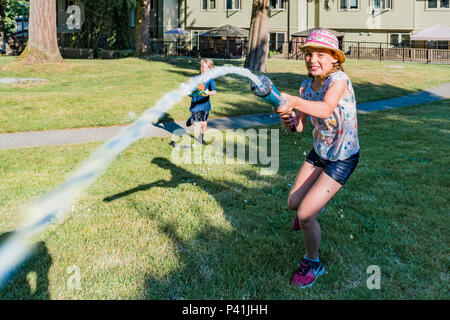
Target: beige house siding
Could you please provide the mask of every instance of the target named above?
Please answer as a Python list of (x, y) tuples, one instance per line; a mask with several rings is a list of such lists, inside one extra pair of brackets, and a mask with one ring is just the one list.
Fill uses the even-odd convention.
[(426, 0), (416, 0), (415, 3), (415, 29), (419, 31), (434, 25), (439, 24), (446, 25), (444, 26), (450, 27), (450, 9), (426, 9)]
[[(249, 30), (252, 10), (252, 0), (241, 0), (241, 10), (226, 10), (226, 0), (216, 0), (216, 10), (206, 11), (201, 10), (202, 0), (181, 0), (180, 16), (181, 26), (189, 30), (201, 30), (205, 31), (217, 27), (228, 24)], [(304, 30), (306, 26), (306, 12), (304, 18), (299, 17), (299, 10), (300, 6), (306, 7), (307, 0), (290, 0), (289, 33), (292, 34), (296, 32)], [(284, 10), (271, 10), (269, 17), (269, 32), (281, 32), (287, 35), (288, 31), (288, 9)]]
[(339, 5), (340, 1), (330, 1), (330, 10), (323, 9), (323, 3), (320, 9), (320, 21), (323, 27), (340, 29), (375, 30), (397, 29), (401, 30), (408, 29), (413, 29), (413, 14), (414, 8), (412, 0), (393, 0), (392, 10), (374, 10), (372, 6), (372, 0), (359, 0), (359, 10), (339, 10)]

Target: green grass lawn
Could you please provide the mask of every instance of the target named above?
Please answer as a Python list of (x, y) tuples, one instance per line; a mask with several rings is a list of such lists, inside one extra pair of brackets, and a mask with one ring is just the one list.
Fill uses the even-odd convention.
[[(123, 152), (105, 173), (83, 193), (73, 210), (69, 210), (64, 221), (51, 227), (38, 238), (38, 251), (20, 270), (12, 282), (0, 292), (0, 299), (101, 299), (371, 299), (448, 299), (449, 285), (449, 149), (450, 99), (438, 102), (395, 110), (376, 112), (359, 116), (361, 159), (356, 170), (343, 189), (333, 198), (319, 218), (322, 230), (321, 257), (327, 271), (311, 289), (303, 290), (290, 286), (290, 280), (304, 252), (301, 234), (292, 231), (292, 220), (295, 213), (286, 209), (286, 203), (290, 185), (312, 144), (310, 123), (303, 134), (292, 134), (280, 130), (280, 169), (275, 176), (259, 176), (260, 166), (247, 164), (235, 165), (181, 165), (170, 162), (172, 149), (167, 138), (143, 139)], [(0, 233), (2, 239), (18, 225), (24, 205), (60, 184), (66, 176), (97, 148), (98, 143), (68, 146), (0, 150)], [(381, 290), (370, 290), (366, 287), (367, 269), (371, 265), (379, 265), (381, 272)], [(70, 290), (67, 286), (71, 266), (78, 266), (81, 273), (81, 290)], [(125, 63), (144, 66), (143, 62), (131, 59)]]
[[(62, 65), (49, 65), (18, 68), (15, 64), (15, 58), (2, 56), (0, 60), (0, 77), (37, 77), (47, 79), (46, 84), (10, 85), (0, 85), (0, 133), (38, 130), (117, 125), (130, 123), (145, 110), (153, 106), (165, 93), (178, 88), (179, 84), (199, 73), (199, 60), (192, 58), (160, 58), (154, 57), (149, 60), (133, 58), (114, 60), (68, 60)], [(364, 102), (395, 97), (429, 88), (450, 81), (450, 66), (407, 63), (350, 60), (343, 65), (353, 82), (358, 102)], [(249, 80), (229, 76), (217, 79), (218, 95), (211, 97), (213, 107), (210, 118), (265, 112), (270, 112), (272, 108), (253, 96), (249, 89)], [(293, 94), (297, 94), (301, 81), (306, 78), (306, 70), (303, 61), (276, 59), (270, 59), (268, 63), (268, 74), (279, 90)], [(186, 98), (167, 113), (165, 120), (185, 120), (189, 115), (189, 98)], [(243, 62), (217, 59), (215, 65), (233, 64), (241, 67)]]

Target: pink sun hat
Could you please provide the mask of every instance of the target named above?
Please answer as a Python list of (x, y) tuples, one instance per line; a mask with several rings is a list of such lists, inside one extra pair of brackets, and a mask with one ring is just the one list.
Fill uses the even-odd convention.
[(328, 49), (335, 53), (338, 57), (338, 60), (342, 63), (344, 63), (346, 59), (345, 54), (342, 50), (339, 49), (339, 42), (336, 36), (331, 32), (325, 29), (315, 29), (309, 33), (304, 44), (299, 47), (304, 52), (307, 47), (318, 48), (323, 48)]

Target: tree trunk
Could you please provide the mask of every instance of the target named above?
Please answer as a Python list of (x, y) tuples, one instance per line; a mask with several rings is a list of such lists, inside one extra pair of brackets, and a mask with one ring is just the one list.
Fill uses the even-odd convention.
[(150, 53), (150, 0), (138, 0), (137, 11), (137, 15), (136, 38), (136, 55), (140, 56), (145, 55)]
[(269, 42), (268, 41), (268, 20), (269, 0), (253, 0), (252, 17), (250, 27), (248, 47), (248, 52), (244, 66), (254, 72), (266, 72), (266, 62), (267, 62)]
[(22, 64), (55, 63), (63, 63), (64, 61), (59, 51), (57, 40), (56, 23), (56, 0), (30, 0), (29, 29), (28, 31), (29, 35), (27, 45), (19, 58)]
[(4, 41), (5, 43), (5, 8), (6, 10), (5, 4), (5, 0), (0, 0), (0, 36), (2, 40), (1, 39), (0, 46), (1, 47), (0, 52), (4, 53), (3, 52), (4, 50), (3, 45)]

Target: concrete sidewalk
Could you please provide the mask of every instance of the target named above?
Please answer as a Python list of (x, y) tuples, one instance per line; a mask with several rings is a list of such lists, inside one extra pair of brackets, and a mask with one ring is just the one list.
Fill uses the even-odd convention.
[[(118, 134), (125, 126), (111, 126), (113, 127), (83, 128), (75, 129), (53, 130), (30, 132), (22, 132), (7, 134), (0, 134), (0, 149), (6, 149), (41, 146), (60, 145), (74, 144), (108, 140)], [(357, 105), (358, 113), (365, 113), (373, 111), (382, 110), (433, 102), (434, 101), (450, 98), (450, 82), (443, 85), (416, 93), (396, 98), (360, 104)], [(217, 118), (208, 121), (208, 128), (225, 129), (243, 128), (268, 125), (279, 123), (279, 118), (277, 114), (269, 113), (231, 117)], [(186, 131), (185, 121), (178, 121), (156, 124), (149, 124), (144, 135), (145, 138), (154, 137), (170, 136), (175, 130), (179, 129)]]

